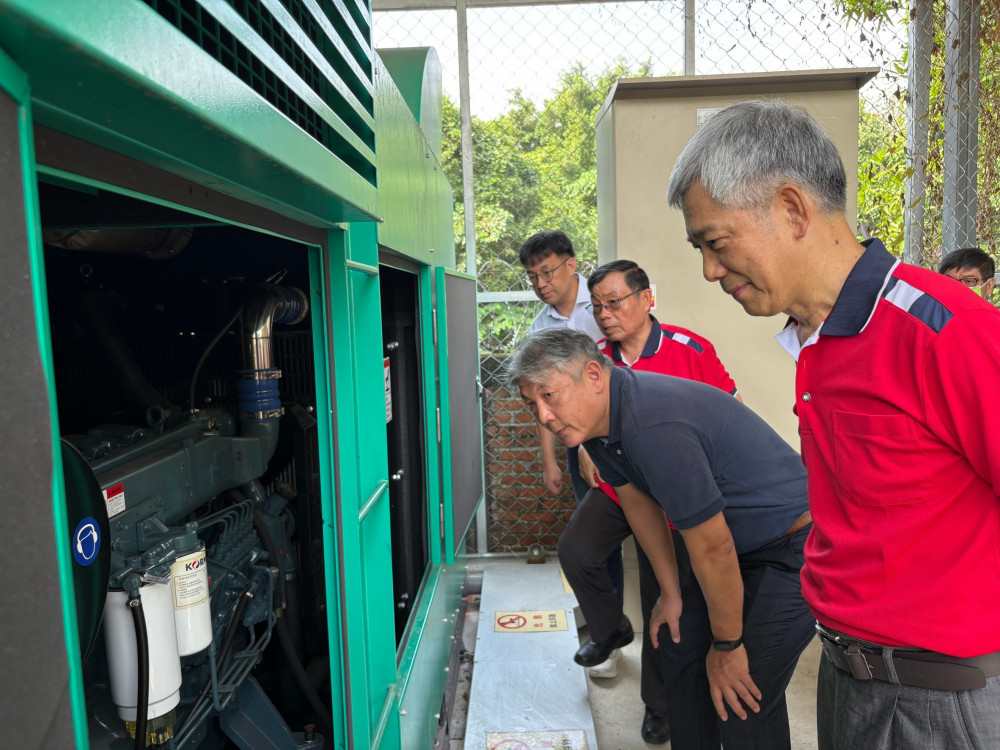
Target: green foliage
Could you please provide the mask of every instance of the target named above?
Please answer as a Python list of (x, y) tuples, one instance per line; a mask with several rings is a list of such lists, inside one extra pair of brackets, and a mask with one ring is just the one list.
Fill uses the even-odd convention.
[[(490, 120), (472, 117), (473, 164), (476, 240), (480, 285), (484, 290), (499, 291), (529, 288), (515, 256), (525, 238), (540, 230), (561, 229), (572, 238), (581, 267), (586, 268), (596, 264), (597, 250), (596, 163), (595, 118), (607, 94), (618, 78), (649, 76), (651, 61), (634, 68), (621, 61), (597, 75), (590, 75), (582, 63), (575, 64), (561, 74), (556, 90), (539, 107), (516, 89), (510, 92), (507, 111)], [(458, 107), (445, 97), (443, 117), (443, 158), (445, 172), (454, 188), (456, 209), (455, 236), (460, 268), (465, 264), (464, 206), (462, 189), (460, 116)], [(515, 325), (497, 311), (487, 311), (490, 322), (513, 334)]]
[[(909, 172), (906, 166), (906, 97), (897, 91), (897, 98), (882, 112), (876, 112), (862, 104), (860, 116), (859, 169), (859, 225), (867, 226), (870, 233), (884, 239), (890, 250), (901, 255), (903, 235), (904, 185)], [(980, 15), (980, 34), (977, 40), (980, 56), (978, 127), (977, 205), (976, 230), (979, 246), (997, 256), (1000, 243), (1000, 150), (1000, 62), (1000, 0), (983, 0), (978, 4)], [(942, 211), (944, 187), (945, 87), (945, 3), (936, 0), (934, 4), (933, 40), (930, 62), (930, 95), (925, 176), (923, 264), (935, 268), (942, 252)], [(897, 4), (880, 0), (838, 0), (834, 6), (854, 21), (888, 22)], [(895, 75), (905, 80), (909, 55), (893, 64)]]
[(856, 23), (863, 21), (872, 22), (878, 27), (890, 20), (891, 14), (906, 7), (906, 3), (898, 0), (833, 0), (832, 5), (837, 12), (845, 18)]
[(900, 257), (903, 249), (905, 193), (905, 180), (908, 173), (905, 152), (905, 131), (900, 130), (898, 115), (903, 107), (896, 107), (897, 115), (877, 113), (868, 109), (861, 99), (859, 114), (859, 153), (858, 225), (866, 235), (879, 237), (890, 251)]

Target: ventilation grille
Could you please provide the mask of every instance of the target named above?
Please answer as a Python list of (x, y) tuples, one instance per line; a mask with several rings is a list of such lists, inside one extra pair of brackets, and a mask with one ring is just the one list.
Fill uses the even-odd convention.
[[(257, 36), (293, 70), (295, 75), (325, 103), (341, 122), (332, 123), (295, 92), (294, 87), (250, 50), (253, 44), (235, 34), (195, 0), (143, 0), (156, 12), (270, 103), (310, 136), (339, 158), (370, 183), (375, 184), (373, 112), (374, 108), (370, 16), (367, 7), (352, 0), (271, 0), (272, 7), (278, 1), (291, 18), (286, 27), (266, 5), (266, 0), (226, 0)], [(321, 10), (321, 15), (314, 15), (310, 8)]]

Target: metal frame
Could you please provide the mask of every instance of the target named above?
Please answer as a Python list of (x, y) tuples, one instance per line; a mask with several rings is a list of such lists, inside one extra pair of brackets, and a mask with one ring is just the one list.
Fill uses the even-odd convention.
[[(42, 249), (40, 214), (34, 144), (30, 77), (0, 48), (0, 89), (11, 98), (18, 108), (18, 128), (17, 139), (20, 145), (19, 161), (24, 201), (23, 214), (29, 255), (31, 295), (34, 300), (33, 315), (41, 367), (45, 374), (49, 419), (51, 478), (49, 502), (51, 506), (53, 538), (47, 542), (55, 547), (57, 572), (62, 602), (62, 619), (70, 705), (68, 709), (76, 746), (85, 748), (89, 746), (81, 661), (79, 650), (73, 575), (68, 545), (59, 542), (70, 538), (67, 515), (57, 407), (54, 386), (55, 382), (49, 321), (45, 267)], [(50, 729), (53, 737), (63, 736), (63, 718), (52, 715)], [(20, 207), (10, 206), (9, 218), (14, 218)], [(16, 722), (11, 731), (17, 732)], [(9, 248), (17, 252), (23, 248)]]

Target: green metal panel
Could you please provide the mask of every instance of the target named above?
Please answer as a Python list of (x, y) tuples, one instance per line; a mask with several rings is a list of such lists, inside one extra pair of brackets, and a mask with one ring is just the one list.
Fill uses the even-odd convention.
[[(47, 293), (41, 236), (32, 128), (29, 79), (13, 60), (0, 49), (0, 88), (18, 105), (17, 132), (16, 138), (20, 146), (18, 161), (6, 161), (7, 168), (20, 169), (24, 206), (8, 205), (0, 212), (5, 221), (24, 221), (28, 247), (4, 247), (2, 253), (29, 252), (31, 295), (34, 301), (33, 310), (25, 312), (25, 318), (33, 316), (38, 352), (23, 352), (25, 361), (37, 358), (45, 374), (49, 420), (49, 444), (40, 448), (48, 451), (51, 464), (51, 506), (53, 539), (38, 540), (38, 546), (47, 551), (55, 547), (59, 584), (62, 596), (62, 618), (69, 698), (75, 743), (78, 748), (88, 748), (86, 711), (78, 640), (73, 578), (68, 540), (70, 535), (64, 498), (65, 490), (59, 436), (58, 415), (53, 385), (55, 381), (49, 327)], [(52, 725), (50, 729), (53, 738), (61, 736), (64, 728), (59, 725), (63, 717), (55, 715), (48, 717)], [(40, 601), (26, 592), (11, 591), (11, 596), (23, 596)], [(9, 716), (7, 720), (17, 733), (17, 717)], [(9, 647), (19, 649), (27, 647), (26, 643), (6, 643)], [(6, 320), (5, 325), (18, 324), (13, 320)]]
[[(333, 342), (328, 334), (329, 311), (324, 280), (324, 271), (330, 260), (329, 245), (309, 254), (310, 296), (316, 391), (316, 402), (320, 490), (322, 499), (323, 541), (327, 611), (335, 614), (337, 610), (335, 604), (342, 600), (342, 587), (340, 577), (335, 575), (341, 555), (339, 540), (335, 531), (337, 527), (334, 454), (334, 425), (331, 419), (335, 394), (331, 391)], [(331, 701), (336, 747), (346, 747), (347, 730), (346, 693), (348, 689), (344, 650), (345, 636), (342, 619), (331, 615), (327, 620), (331, 681)]]
[[(113, 12), (97, 0), (0, 0), (0, 43), (30, 76), (36, 121), (170, 171), (313, 225), (376, 217), (379, 211), (370, 146), (359, 143), (350, 122), (364, 120), (363, 110), (344, 102), (334, 111), (255, 34), (239, 37), (246, 48), (264, 57), (282, 73), (280, 94), (312, 105), (310, 120), (319, 129), (333, 130), (354, 155), (333, 152), (142, 2), (115, 3)], [(331, 71), (318, 47), (304, 42), (305, 52), (317, 69)], [(245, 35), (246, 23), (229, 13), (224, 20)]]
[(444, 515), (440, 511), (443, 503), (440, 467), (440, 457), (439, 404), (436, 373), (437, 353), (437, 332), (434, 290), (434, 277), (435, 271), (432, 267), (426, 266), (421, 269), (418, 280), (420, 303), (421, 347), (420, 359), (423, 370), (423, 390), (425, 407), (425, 451), (427, 463), (425, 468), (428, 527), (429, 564), (433, 566), (442, 564), (442, 534), (441, 521)]
[(448, 565), (431, 567), (422, 591), (420, 608), (414, 613), (413, 634), (401, 655), (399, 668), (401, 744), (402, 750), (423, 750), (432, 747), (442, 706), (446, 683), (449, 677), (448, 664), (453, 646), (464, 576), (464, 565)]
[(448, 563), (455, 562), (450, 541), (453, 535), (453, 522), (452, 509), (454, 494), (451, 480), (452, 472), (452, 459), (450, 447), (452, 444), (451, 425), (451, 410), (449, 396), (450, 382), (448, 366), (448, 341), (445, 333), (444, 314), (447, 309), (445, 283), (445, 268), (435, 268), (435, 287), (438, 313), (440, 318), (438, 332), (438, 357), (440, 404), (441, 464), (442, 486), (442, 501), (444, 508), (442, 530), (442, 544), (444, 548), (444, 562)]
[(380, 244), (427, 265), (455, 267), (455, 257), (452, 191), (433, 148), (417, 126), (412, 114), (385, 67), (376, 56), (375, 83), (376, 151), (378, 158), (378, 180), (383, 222), (379, 227), (378, 240)]
[(395, 736), (398, 719), (395, 709), (395, 638), (391, 582), (391, 549), (384, 422), (365, 416), (384, 412), (377, 250), (374, 225), (352, 225), (343, 233), (331, 233), (329, 276), (332, 332), (338, 339), (332, 349), (337, 405), (335, 420), (337, 428), (336, 453), (339, 470), (337, 516), (341, 556), (338, 566), (342, 589), (340, 617), (343, 623), (350, 733), (355, 747), (375, 747), (382, 737)]
[(420, 47), (416, 48), (381, 49), (376, 52), (391, 76), (411, 113), (422, 131), (436, 159), (441, 162), (443, 103), (443, 97), (440, 61), (434, 48)]

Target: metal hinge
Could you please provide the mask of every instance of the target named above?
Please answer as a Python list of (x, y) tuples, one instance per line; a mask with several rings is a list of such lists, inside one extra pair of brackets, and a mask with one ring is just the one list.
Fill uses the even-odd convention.
[(445, 510), (443, 501), (439, 506), (439, 522), (440, 538), (443, 540), (445, 537), (445, 531), (444, 527), (445, 523), (444, 516)]
[(432, 308), (432, 317), (433, 339), (433, 345), (436, 347), (438, 343), (438, 333), (437, 316), (437, 312), (436, 308)]
[(442, 440), (441, 423), (441, 411), (440, 407), (436, 407), (436, 419), (437, 439), (437, 443), (441, 444)]

